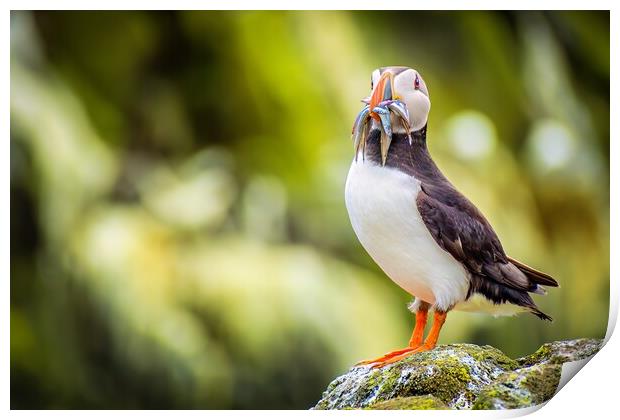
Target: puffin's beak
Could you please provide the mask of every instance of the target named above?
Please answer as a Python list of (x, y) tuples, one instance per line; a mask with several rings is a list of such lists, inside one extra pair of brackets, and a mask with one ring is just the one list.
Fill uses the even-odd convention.
[(386, 72), (382, 74), (371, 95), (369, 103), (370, 115), (372, 118), (379, 122), (380, 118), (378, 114), (373, 111), (376, 106), (381, 102), (388, 100), (393, 99), (393, 74), (387, 70)]

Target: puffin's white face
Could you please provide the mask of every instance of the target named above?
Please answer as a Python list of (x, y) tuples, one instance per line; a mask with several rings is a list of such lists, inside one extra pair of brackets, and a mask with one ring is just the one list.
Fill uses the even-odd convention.
[(391, 78), (392, 99), (399, 99), (406, 104), (409, 114), (409, 118), (412, 131), (416, 131), (422, 128), (426, 125), (430, 108), (430, 99), (426, 85), (421, 76), (416, 70), (406, 67), (383, 67), (373, 71), (371, 87), (372, 92), (370, 97), (371, 109), (379, 102), (384, 99), (385, 93)]

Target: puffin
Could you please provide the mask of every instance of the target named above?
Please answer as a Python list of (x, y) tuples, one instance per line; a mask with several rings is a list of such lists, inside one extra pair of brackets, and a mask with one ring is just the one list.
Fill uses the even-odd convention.
[[(364, 249), (391, 280), (414, 297), (408, 309), (415, 314), (415, 325), (407, 347), (390, 352), (380, 357), (362, 361), (357, 364), (379, 368), (397, 362), (412, 354), (430, 350), (435, 347), (448, 313), (453, 310), (486, 313), (495, 316), (510, 316), (527, 311), (543, 320), (551, 321), (551, 317), (538, 308), (530, 294), (547, 294), (543, 286), (558, 287), (554, 278), (508, 256), (491, 225), (479, 209), (450, 182), (433, 161), (427, 146), (427, 122), (431, 105), (428, 89), (420, 73), (410, 67), (392, 66), (375, 69), (371, 77), (371, 95), (361, 100), (365, 105), (355, 120), (352, 132), (354, 155), (345, 184), (345, 203), (353, 230)], [(430, 311), (434, 321), (425, 339), (424, 332)]]

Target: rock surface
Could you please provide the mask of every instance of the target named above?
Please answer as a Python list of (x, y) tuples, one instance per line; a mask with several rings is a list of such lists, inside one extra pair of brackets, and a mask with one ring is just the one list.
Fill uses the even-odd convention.
[(441, 345), (429, 352), (415, 354), (397, 363), (378, 369), (372, 369), (366, 366), (353, 367), (350, 371), (331, 382), (314, 409), (354, 409), (358, 408), (377, 409), (496, 409), (521, 408), (543, 403), (553, 396), (560, 380), (562, 363), (581, 360), (594, 355), (602, 345), (602, 339), (577, 339), (547, 343), (531, 355), (514, 360), (493, 347), (468, 344)]

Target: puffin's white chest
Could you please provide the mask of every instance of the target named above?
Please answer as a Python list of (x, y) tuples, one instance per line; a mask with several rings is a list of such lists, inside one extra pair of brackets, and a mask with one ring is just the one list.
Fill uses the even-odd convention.
[(468, 274), (461, 264), (437, 244), (426, 227), (417, 209), (416, 198), (421, 187), (418, 180), (395, 169), (379, 166), (368, 160), (364, 162), (360, 157), (357, 162), (353, 161), (347, 179), (345, 191), (345, 202), (353, 228), (362, 245), (374, 260), (392, 280), (409, 293), (440, 308), (445, 309), (465, 299), (469, 283)]

